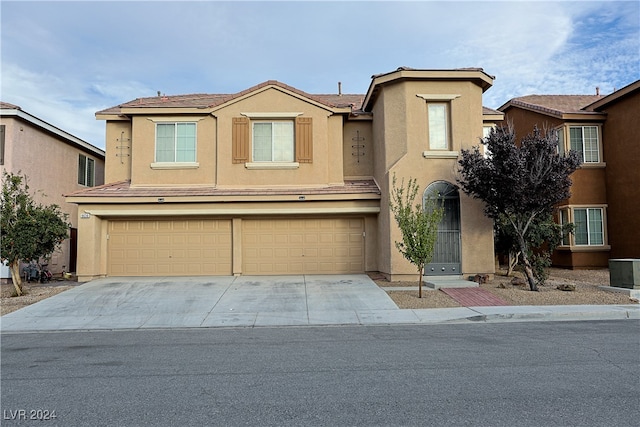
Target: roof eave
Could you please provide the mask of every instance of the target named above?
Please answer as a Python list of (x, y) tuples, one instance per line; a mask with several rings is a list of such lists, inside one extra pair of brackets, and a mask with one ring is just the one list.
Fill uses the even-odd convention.
[(607, 116), (606, 113), (594, 112), (588, 112), (584, 112), (576, 113), (563, 113), (560, 118), (566, 121), (601, 121), (605, 120)]
[(364, 111), (369, 111), (372, 103), (374, 102), (380, 87), (389, 84), (405, 80), (464, 80), (471, 81), (481, 87), (483, 92), (489, 89), (493, 84), (494, 77), (488, 74), (481, 69), (454, 69), (432, 70), (409, 69), (402, 67), (394, 71), (382, 74), (372, 76), (372, 80), (365, 96), (362, 107)]
[(604, 108), (611, 103), (616, 101), (626, 96), (631, 94), (636, 91), (640, 90), (640, 79), (594, 102), (584, 107), (584, 110), (597, 111), (600, 109)]
[(510, 108), (517, 108), (556, 118), (562, 119), (564, 113), (561, 111), (544, 107), (538, 105), (525, 103), (520, 101), (511, 100), (499, 107), (497, 110), (505, 113)]
[(483, 121), (502, 121), (504, 118), (504, 114), (495, 114), (491, 113), (493, 114), (483, 114)]
[(12, 117), (29, 123), (45, 132), (52, 134), (63, 140), (70, 145), (77, 147), (88, 153), (90, 153), (99, 158), (104, 159), (105, 155), (105, 151), (71, 134), (36, 117), (28, 113), (21, 109), (0, 109), (0, 116), (5, 117)]
[(270, 90), (276, 90), (314, 105), (320, 108), (334, 113), (343, 112), (350, 112), (350, 109), (346, 108), (338, 108), (329, 106), (310, 97), (296, 91), (288, 89), (278, 84), (273, 83), (271, 84), (259, 85), (248, 91), (242, 92), (240, 96), (236, 96), (224, 102), (209, 109), (209, 113), (213, 113), (234, 104), (263, 92)]

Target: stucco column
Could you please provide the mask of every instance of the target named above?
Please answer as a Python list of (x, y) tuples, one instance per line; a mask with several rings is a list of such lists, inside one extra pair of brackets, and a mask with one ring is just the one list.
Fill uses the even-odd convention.
[(232, 272), (235, 277), (242, 274), (242, 218), (233, 218), (232, 221)]

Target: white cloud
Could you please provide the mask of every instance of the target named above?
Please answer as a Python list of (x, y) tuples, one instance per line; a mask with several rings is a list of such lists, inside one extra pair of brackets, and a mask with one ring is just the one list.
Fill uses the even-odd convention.
[(606, 91), (638, 79), (638, 47), (640, 10), (637, 2), (316, 2), (2, 2), (2, 57), (1, 94), (3, 101), (13, 103), (95, 145), (103, 146), (104, 124), (93, 119), (96, 111), (139, 97), (155, 95), (158, 90), (168, 94), (204, 92), (232, 93), (273, 78), (311, 93), (336, 93), (338, 80), (346, 93), (363, 93), (368, 89), (371, 75), (391, 71), (400, 66), (429, 68), (482, 67), (497, 78), (494, 87), (485, 94), (485, 105), (496, 108), (510, 98), (533, 93), (593, 93), (597, 84)]
[(132, 94), (149, 93), (149, 89), (136, 82), (107, 83), (88, 80), (78, 80), (73, 76), (56, 75), (47, 72), (39, 73), (24, 69), (14, 64), (3, 62), (0, 95), (2, 101), (18, 105), (27, 112), (100, 148), (104, 148), (104, 122), (95, 120), (95, 112), (110, 107), (130, 98)]

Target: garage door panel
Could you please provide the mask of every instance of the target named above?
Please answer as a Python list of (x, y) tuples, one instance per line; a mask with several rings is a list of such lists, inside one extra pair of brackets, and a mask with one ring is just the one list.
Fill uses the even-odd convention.
[(291, 244), (302, 244), (304, 239), (304, 236), (301, 234), (292, 234), (288, 236), (289, 242)]
[(231, 275), (231, 220), (221, 220), (205, 219), (203, 220), (150, 220), (110, 221), (109, 226), (108, 255), (108, 275), (118, 275), (148, 276), (157, 275)]
[(242, 236), (243, 274), (297, 274), (360, 273), (364, 272), (364, 243), (363, 239), (364, 223), (363, 219), (338, 218), (334, 219), (325, 218), (321, 219), (282, 219), (274, 220), (258, 219), (244, 220), (242, 224)]

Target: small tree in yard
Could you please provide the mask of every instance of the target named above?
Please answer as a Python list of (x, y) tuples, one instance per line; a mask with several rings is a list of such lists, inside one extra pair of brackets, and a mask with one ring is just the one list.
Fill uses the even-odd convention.
[(493, 130), (482, 143), (487, 145), (491, 154), (485, 158), (476, 146), (471, 150), (462, 150), (462, 157), (459, 161), (459, 177), (458, 182), (465, 193), (485, 202), (485, 214), (503, 228), (502, 234), (512, 239), (514, 253), (519, 253), (519, 260), (531, 290), (536, 292), (538, 283), (543, 284), (546, 277), (544, 267), (550, 265), (550, 254), (559, 243), (565, 230), (553, 222), (553, 215), (556, 204), (570, 196), (571, 175), (581, 164), (579, 154), (572, 150), (565, 156), (557, 154), (557, 137), (551, 132), (542, 133), (537, 127), (517, 145), (512, 127), (502, 127)]
[(400, 229), (402, 236), (402, 242), (395, 242), (396, 247), (407, 260), (417, 267), (419, 278), (419, 298), (422, 298), (422, 286), (424, 270), (424, 266), (431, 261), (437, 236), (438, 226), (444, 214), (444, 209), (437, 205), (436, 199), (427, 196), (424, 207), (419, 203), (413, 204), (418, 192), (418, 186), (415, 179), (410, 179), (405, 189), (403, 180), (400, 187), (396, 187), (396, 178), (394, 174), (392, 185), (390, 208)]
[(70, 226), (67, 222), (67, 215), (60, 212), (58, 205), (43, 205), (34, 201), (32, 194), (30, 194), (26, 176), (10, 174), (5, 171), (2, 178), (2, 187), (0, 213), (0, 260), (8, 262), (11, 272), (13, 284), (17, 295), (23, 295), (22, 282), (20, 272), (20, 260), (26, 261), (50, 256), (60, 243), (68, 237), (68, 231)]

